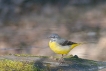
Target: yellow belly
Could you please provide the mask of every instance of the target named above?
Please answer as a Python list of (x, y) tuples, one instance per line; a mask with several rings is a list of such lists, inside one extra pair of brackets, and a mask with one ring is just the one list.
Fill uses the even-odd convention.
[(60, 54), (68, 54), (71, 49), (71, 46), (64, 46), (57, 44), (59, 43), (53, 42), (50, 41), (49, 44), (50, 47), (55, 53)]

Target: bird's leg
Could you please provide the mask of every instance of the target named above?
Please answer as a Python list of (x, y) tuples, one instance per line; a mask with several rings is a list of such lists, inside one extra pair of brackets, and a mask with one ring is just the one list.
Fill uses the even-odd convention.
[(64, 55), (62, 54), (61, 60), (64, 61)]
[(60, 64), (64, 63), (64, 55), (62, 53), (62, 56), (59, 60)]

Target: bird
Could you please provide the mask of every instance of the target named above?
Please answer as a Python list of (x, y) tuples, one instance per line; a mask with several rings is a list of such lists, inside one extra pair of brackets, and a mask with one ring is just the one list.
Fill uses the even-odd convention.
[(57, 34), (54, 33), (49, 36), (50, 40), (49, 42), (49, 46), (51, 49), (53, 51), (57, 54), (61, 54), (63, 56), (61, 58), (63, 59), (64, 54), (67, 55), (72, 49), (81, 44), (82, 43), (78, 43), (67, 40), (61, 37)]

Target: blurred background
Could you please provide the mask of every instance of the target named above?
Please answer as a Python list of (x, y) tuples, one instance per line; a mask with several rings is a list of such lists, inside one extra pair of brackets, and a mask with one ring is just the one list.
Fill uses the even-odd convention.
[(74, 42), (81, 42), (85, 43), (85, 44), (78, 46), (74, 49), (67, 55), (69, 55), (74, 54), (72, 55), (77, 55), (81, 58), (91, 59), (96, 60), (106, 61), (106, 0), (0, 0), (0, 55), (13, 54), (30, 54), (34, 55), (55, 56), (61, 56), (57, 54), (56, 54), (49, 48), (48, 44), (49, 40), (48, 36), (52, 33), (56, 33), (60, 35), (64, 38), (67, 39), (68, 39)]

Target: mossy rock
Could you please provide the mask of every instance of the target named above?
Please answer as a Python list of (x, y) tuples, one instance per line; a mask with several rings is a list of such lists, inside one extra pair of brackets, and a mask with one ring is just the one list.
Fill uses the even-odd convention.
[(102, 69), (105, 69), (106, 67), (106, 62), (96, 61), (84, 59), (79, 58), (77, 55), (73, 56), (68, 56), (64, 58), (64, 62), (62, 63), (61, 63), (57, 60), (55, 60), (52, 58), (45, 56), (40, 56), (24, 55), (9, 55), (5, 56), (1, 56), (0, 59), (0, 70), (5, 71), (98, 71)]

